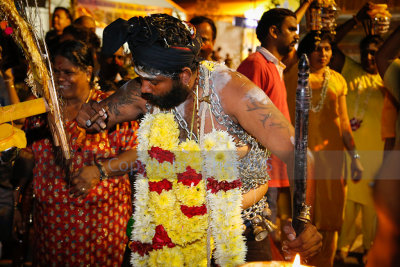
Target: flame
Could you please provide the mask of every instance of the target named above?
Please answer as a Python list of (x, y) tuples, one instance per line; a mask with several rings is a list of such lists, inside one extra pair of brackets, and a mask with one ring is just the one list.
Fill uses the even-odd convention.
[(296, 254), (294, 261), (292, 266), (295, 267), (300, 267), (304, 265), (301, 265), (300, 260), (300, 255), (298, 254)]

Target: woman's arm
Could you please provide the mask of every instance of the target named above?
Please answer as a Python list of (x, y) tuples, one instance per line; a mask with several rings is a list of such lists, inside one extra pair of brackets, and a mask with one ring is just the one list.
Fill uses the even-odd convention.
[(385, 41), (376, 53), (375, 58), (377, 66), (379, 73), (383, 80), (386, 71), (392, 60), (396, 59), (399, 56), (400, 52), (400, 26), (396, 28), (396, 29)]
[(358, 155), (353, 137), (347, 110), (346, 96), (342, 94), (339, 98), (339, 106), (340, 126), (341, 126), (343, 142), (346, 148), (351, 159), (351, 170), (352, 176), (351, 176), (354, 181), (359, 181), (362, 176), (363, 168)]
[[(131, 149), (133, 150), (128, 150), (118, 155), (117, 157), (106, 160), (106, 161), (89, 166), (85, 166), (80, 169), (76, 172), (72, 174), (70, 179), (71, 183), (70, 193), (75, 197), (86, 197), (90, 190), (104, 179), (109, 179), (109, 177), (118, 176), (129, 173), (133, 173), (136, 167), (135, 162), (137, 158), (137, 153), (136, 149)], [(114, 179), (118, 179), (121, 177), (117, 177)]]

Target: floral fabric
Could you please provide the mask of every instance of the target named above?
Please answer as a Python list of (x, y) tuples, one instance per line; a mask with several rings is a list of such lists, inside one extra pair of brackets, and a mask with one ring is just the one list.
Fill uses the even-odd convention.
[[(112, 266), (119, 266), (122, 262), (125, 249), (128, 239), (126, 235), (126, 228), (131, 212), (131, 192), (128, 176), (110, 177), (92, 188), (86, 198), (80, 199), (69, 196), (69, 191), (65, 173), (58, 163), (51, 140), (47, 138), (32, 143), (36, 164), (33, 171), (34, 177), (33, 181), (35, 198), (35, 260), (37, 264), (45, 266), (81, 266), (85, 265)], [(100, 161), (112, 158), (125, 150), (129, 150), (136, 146), (136, 130), (138, 126), (136, 122), (126, 123), (117, 126), (115, 130), (106, 131), (96, 134), (87, 134), (77, 126), (76, 120), (66, 124), (66, 131), (70, 136), (70, 143), (73, 153), (72, 168), (73, 172), (84, 166), (94, 165), (94, 160)], [(98, 101), (105, 97), (103, 93), (96, 91), (92, 99)], [(121, 168), (131, 168), (126, 163)]]

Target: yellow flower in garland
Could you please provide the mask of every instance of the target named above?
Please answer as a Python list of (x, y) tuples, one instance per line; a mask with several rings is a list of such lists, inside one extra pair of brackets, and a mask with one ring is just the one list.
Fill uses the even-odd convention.
[[(162, 211), (159, 213), (169, 212), (167, 211), (175, 207), (175, 198), (174, 193), (172, 190), (168, 191), (163, 190), (161, 194), (159, 194), (156, 192), (150, 192), (150, 199), (149, 204), (153, 206), (154, 206), (154, 210), (158, 211)], [(165, 217), (165, 214), (161, 215)]]
[[(203, 137), (202, 142), (204, 150), (203, 151), (204, 167), (203, 174), (208, 178), (212, 177), (220, 187), (213, 187), (213, 183), (207, 184), (211, 187), (208, 191), (215, 192), (207, 195), (208, 206), (211, 211), (209, 216), (211, 217), (210, 223), (212, 235), (215, 242), (215, 249), (214, 254), (217, 264), (221, 266), (235, 266), (244, 262), (246, 251), (242, 228), (240, 227), (243, 223), (241, 216), (241, 201), (242, 197), (240, 187), (236, 185), (239, 180), (237, 165), (238, 159), (233, 138), (227, 132), (215, 130)], [(233, 235), (238, 238), (232, 239)], [(225, 186), (225, 190), (220, 188)], [(228, 207), (225, 203), (229, 203)]]
[(208, 226), (207, 221), (207, 215), (199, 215), (189, 218), (182, 213), (178, 210), (176, 210), (176, 218), (178, 218), (174, 221), (164, 222), (165, 229), (167, 230), (168, 234), (171, 239), (173, 243), (183, 246), (190, 244), (190, 246), (201, 240), (206, 238), (206, 230)]
[[(179, 129), (172, 113), (158, 113), (148, 116), (146, 115), (143, 124), (145, 128), (140, 130), (138, 139), (144, 141), (137, 146), (144, 153), (139, 153), (139, 158), (145, 166), (147, 183), (137, 183), (135, 186), (142, 201), (135, 201), (135, 221), (133, 234), (134, 246), (131, 262), (135, 265), (164, 266), (183, 266), (188, 265), (203, 266), (207, 265), (207, 230), (210, 226), (212, 235), (210, 243), (211, 251), (215, 244), (215, 260), (221, 266), (229, 266), (243, 263), (245, 252), (244, 241), (242, 236), (240, 212), (241, 198), (235, 162), (237, 158), (230, 158), (235, 150), (235, 146), (230, 136), (226, 132), (214, 131), (206, 136), (206, 147), (201, 148), (195, 141), (189, 140), (179, 143)], [(222, 181), (234, 181), (227, 190), (211, 194), (206, 189), (206, 177), (215, 177), (217, 184)], [(219, 172), (209, 162), (218, 162), (224, 169)], [(217, 159), (210, 155), (217, 150)], [(141, 216), (146, 217), (146, 222), (141, 221)], [(222, 209), (227, 202), (227, 211)], [(206, 195), (209, 202), (206, 207)], [(233, 239), (229, 236), (240, 236)], [(203, 154), (207, 150), (210, 154)]]
[(201, 65), (205, 67), (211, 72), (215, 70), (215, 63), (211, 61), (209, 61), (203, 60), (205, 61), (201, 61)]
[(179, 142), (179, 134), (180, 134), (177, 123), (174, 119), (174, 115), (171, 113), (159, 113), (158, 116), (154, 117), (150, 130), (149, 144), (152, 146), (159, 147), (165, 150), (176, 150)]
[(171, 163), (166, 161), (162, 163), (160, 163), (155, 159), (149, 159), (146, 165), (146, 170), (149, 181), (159, 181), (165, 179), (166, 179), (172, 182), (177, 180), (176, 179), (177, 177), (176, 173), (175, 168)]
[(149, 253), (149, 266), (154, 266), (179, 267), (184, 266), (184, 258), (180, 248), (178, 247), (169, 248), (167, 247), (163, 247), (162, 249), (158, 250), (154, 250)]
[[(190, 266), (207, 266), (207, 242), (206, 238), (203, 239), (189, 246), (182, 248), (183, 255), (185, 256), (185, 261), (186, 263), (190, 263)], [(211, 250), (212, 252), (212, 247)]]
[(206, 151), (210, 151), (212, 149), (216, 146), (216, 143), (214, 139), (210, 138), (206, 138), (203, 143), (204, 148)]
[(204, 204), (205, 202), (205, 191), (204, 182), (202, 181), (195, 186), (190, 186), (190, 187), (178, 182), (174, 188), (175, 193), (178, 200), (182, 203), (188, 206), (200, 206)]
[(198, 144), (193, 140), (188, 140), (184, 142), (183, 142), (179, 145), (178, 150), (175, 154), (176, 154), (176, 165), (177, 171), (178, 173), (182, 173), (186, 171), (186, 167), (189, 166), (199, 173), (201, 172), (202, 165), (202, 161), (200, 148)]

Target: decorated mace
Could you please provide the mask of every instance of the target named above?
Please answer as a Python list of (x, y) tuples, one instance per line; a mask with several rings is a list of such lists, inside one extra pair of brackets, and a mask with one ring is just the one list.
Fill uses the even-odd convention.
[[(42, 40), (44, 39), (41, 23), (39, 19), (39, 27), (34, 26), (34, 21), (39, 18), (38, 11), (36, 0), (32, 2), (36, 5), (31, 12), (27, 12), (26, 1), (0, 0), (0, 18), (4, 24), (8, 24), (9, 33), (22, 50), (29, 64), (29, 68), (26, 80), (35, 96), (44, 98), (29, 102), (17, 104), (1, 109), (0, 123), (20, 118), (42, 113), (48, 110), (48, 119), (53, 138), (55, 145), (61, 147), (64, 157), (68, 161), (71, 157), (71, 152), (64, 125), (64, 122), (61, 110), (61, 104), (55, 86), (53, 74), (46, 45)], [(44, 105), (46, 100), (48, 108)]]
[(306, 196), (307, 163), (308, 130), (308, 124), (310, 101), (311, 101), (309, 84), (308, 80), (309, 76), (309, 64), (307, 56), (303, 54), (300, 59), (298, 67), (299, 70), (298, 75), (298, 83), (296, 91), (295, 127), (295, 146), (294, 157), (295, 161), (294, 166), (294, 182), (293, 205), (293, 220), (292, 224), (297, 236), (304, 230), (306, 223), (310, 221), (310, 206), (305, 204)]

